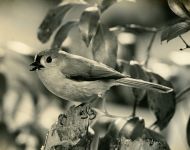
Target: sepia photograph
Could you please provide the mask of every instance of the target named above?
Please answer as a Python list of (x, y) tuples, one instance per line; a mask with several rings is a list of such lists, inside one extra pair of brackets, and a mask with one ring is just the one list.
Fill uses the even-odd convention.
[(0, 0), (0, 150), (190, 150), (190, 0)]

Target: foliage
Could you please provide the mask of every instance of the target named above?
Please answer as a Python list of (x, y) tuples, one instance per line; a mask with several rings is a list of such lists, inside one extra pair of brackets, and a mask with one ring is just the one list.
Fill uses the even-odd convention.
[[(159, 75), (149, 71), (142, 65), (135, 61), (128, 62), (124, 60), (117, 60), (117, 56), (118, 42), (115, 35), (107, 25), (101, 23), (100, 19), (105, 10), (118, 1), (114, 0), (102, 0), (98, 5), (94, 5), (86, 3), (64, 3), (50, 10), (39, 27), (38, 37), (40, 41), (44, 43), (48, 41), (55, 31), (56, 32), (51, 46), (53, 48), (60, 48), (68, 36), (70, 31), (74, 28), (78, 28), (82, 40), (89, 49), (93, 59), (99, 62), (101, 62), (110, 66), (125, 74), (128, 74), (134, 78), (152, 82), (171, 87), (173, 88), (172, 84), (168, 81), (167, 81)], [(105, 136), (99, 139), (99, 149), (139, 149), (140, 147), (143, 149), (169, 149), (169, 147), (163, 138), (157, 133), (144, 127), (144, 120), (139, 120), (139, 118), (135, 116), (136, 105), (144, 99), (146, 99), (150, 108), (155, 114), (157, 120), (153, 124), (160, 128), (160, 130), (164, 129), (167, 126), (174, 114), (177, 100), (175, 90), (170, 93), (158, 93), (151, 91), (146, 91), (142, 89), (129, 88), (125, 87), (119, 87), (118, 89), (123, 92), (125, 98), (133, 99), (135, 105), (132, 119), (125, 120), (121, 130), (117, 130), (117, 123), (118, 119), (116, 119), (110, 123), (110, 126)], [(190, 30), (189, 17), (173, 25), (169, 25), (161, 29), (162, 33), (161, 34), (161, 41), (169, 41)], [(58, 120), (58, 124), (54, 124), (52, 134), (56, 129), (57, 133), (56, 136), (48, 134), (46, 146), (50, 147), (58, 145), (64, 145), (62, 140), (55, 141), (55, 139), (60, 139), (57, 137), (59, 134), (66, 133), (63, 129), (68, 127), (62, 125), (60, 131), (60, 125)], [(81, 5), (85, 6), (77, 20), (76, 20), (63, 23), (64, 17), (72, 7)], [(136, 30), (157, 33), (160, 29), (143, 27), (136, 25), (127, 25), (119, 29), (127, 30), (128, 28)], [(174, 12), (181, 17), (182, 16), (186, 16), (181, 14), (175, 9), (178, 4), (168, 0), (169, 5)], [(73, 120), (67, 116), (70, 112), (72, 115), (72, 109), (79, 109), (76, 107), (69, 110), (65, 116), (66, 120), (64, 124)], [(78, 136), (76, 131), (75, 133), (76, 139), (80, 139), (76, 142), (72, 141), (69, 145), (76, 146), (81, 139)], [(154, 35), (147, 52), (150, 51), (155, 35)], [(74, 118), (73, 126), (79, 127)], [(132, 133), (130, 127), (134, 128), (134, 133)], [(76, 130), (69, 127), (69, 130), (75, 131)], [(190, 16), (184, 10), (185, 15)], [(131, 91), (131, 95), (125, 91)], [(84, 134), (88, 130), (84, 131), (80, 131)], [(70, 140), (66, 140), (67, 145)], [(63, 50), (67, 50), (63, 46)], [(74, 53), (71, 49), (70, 53)], [(49, 144), (49, 139), (52, 143)], [(55, 30), (59, 27), (59, 30)], [(85, 118), (82, 122), (86, 120)], [(186, 46), (188, 48), (187, 43)]]
[[(190, 31), (189, 7), (182, 7), (183, 2), (187, 6), (187, 1), (181, 1), (178, 3), (172, 0), (168, 0), (168, 4), (175, 14), (182, 18), (173, 23), (160, 28), (148, 27), (132, 24), (127, 24), (124, 26), (118, 26), (111, 28), (101, 22), (101, 17), (108, 8), (120, 0), (101, 0), (97, 2), (87, 1), (68, 1), (62, 3), (48, 12), (39, 27), (38, 34), (38, 39), (43, 43), (53, 40), (51, 44), (51, 49), (61, 49), (70, 53), (78, 54), (103, 63), (111, 67), (124, 74), (130, 75), (132, 78), (139, 79), (164, 85), (169, 87), (174, 88), (171, 82), (166, 80), (161, 76), (147, 69), (147, 63), (149, 59), (149, 54), (156, 34), (161, 30), (161, 41), (169, 41), (179, 36), (185, 44), (187, 49), (190, 47), (180, 35)], [(127, 149), (170, 149), (165, 139), (158, 133), (152, 129), (153, 126), (162, 130), (167, 127), (175, 113), (177, 103), (185, 99), (182, 95), (190, 90), (185, 89), (182, 94), (178, 94), (176, 89), (170, 93), (158, 93), (141, 89), (126, 87), (117, 87), (111, 94), (128, 103), (131, 101), (134, 108), (132, 114), (126, 114), (127, 117), (109, 116), (99, 110), (92, 108), (87, 105), (72, 106), (64, 113), (59, 116), (57, 121), (52, 126), (47, 135), (46, 140), (42, 148), (43, 150), (56, 149), (75, 149), (79, 150), (96, 148), (101, 150), (112, 149), (124, 150)], [(20, 58), (11, 52), (10, 57), (5, 62), (0, 56), (0, 62), (8, 69), (0, 72), (0, 85), (1, 89), (0, 94), (0, 108), (2, 104), (6, 92), (11, 92), (10, 89), (14, 89), (18, 95), (15, 106), (10, 114), (13, 119), (23, 98), (25, 92), (29, 93), (29, 97), (31, 97), (33, 106), (36, 108), (33, 115), (33, 119), (31, 123), (23, 125), (15, 131), (11, 133), (5, 130), (9, 136), (12, 143), (18, 147), (26, 146), (27, 144), (18, 143), (20, 135), (31, 133), (38, 141), (36, 147), (41, 146), (43, 133), (40, 131), (39, 122), (35, 121), (39, 118), (40, 109), (44, 107), (44, 104), (40, 104), (40, 98), (44, 96), (48, 99), (59, 99), (51, 95), (40, 83), (37, 77), (32, 77), (28, 70), (23, 67), (29, 65), (30, 59)], [(139, 32), (144, 32), (154, 34), (147, 49), (147, 59), (144, 65), (136, 61), (128, 61), (118, 59), (117, 54), (118, 47), (120, 44), (117, 39), (117, 33), (122, 31)], [(136, 107), (142, 103), (148, 103), (145, 107), (150, 109), (154, 114), (156, 119), (149, 128), (145, 127), (146, 120), (136, 116)], [(68, 49), (63, 45), (74, 31), (78, 35), (75, 41), (77, 49)], [(72, 12), (72, 9), (80, 9), (79, 18), (65, 22), (65, 18)], [(99, 126), (106, 127), (104, 136), (99, 136), (98, 132), (94, 126)], [(187, 124), (187, 140), (190, 146), (190, 119)], [(0, 116), (1, 121), (5, 121), (3, 108), (0, 109)], [(18, 72), (13, 72), (11, 68), (15, 68), (15, 63), (22, 68), (17, 67)], [(104, 122), (99, 123), (100, 118), (104, 118)], [(5, 138), (3, 133), (1, 139)], [(35, 127), (31, 126), (35, 123)], [(108, 95), (107, 99), (111, 98)]]

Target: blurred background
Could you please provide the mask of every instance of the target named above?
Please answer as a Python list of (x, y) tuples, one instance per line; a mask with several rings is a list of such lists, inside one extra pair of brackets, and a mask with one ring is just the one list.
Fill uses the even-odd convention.
[[(48, 130), (57, 119), (58, 115), (66, 110), (71, 104), (51, 94), (46, 89), (38, 78), (35, 72), (30, 72), (29, 64), (33, 61), (35, 53), (41, 50), (49, 48), (52, 38), (47, 44), (42, 44), (37, 38), (38, 28), (50, 8), (57, 6), (60, 1), (56, 0), (0, 0), (0, 150), (24, 149), (29, 150), (35, 150), (40, 148), (44, 142), (45, 136)], [(110, 27), (117, 25), (136, 24), (148, 27), (158, 27), (169, 22), (177, 17), (169, 8), (166, 0), (136, 0), (136, 2), (130, 1), (122, 2), (115, 4), (105, 11), (101, 19), (102, 22)], [(190, 85), (190, 56), (189, 49), (182, 52), (178, 50), (186, 45), (178, 38), (173, 40), (168, 43), (160, 41), (160, 32), (156, 37), (150, 54), (151, 58), (148, 64), (148, 68), (152, 71), (159, 74), (166, 79), (172, 81), (177, 92)], [(172, 150), (188, 149), (186, 138), (186, 126), (189, 116), (190, 104), (189, 100), (184, 100), (177, 105), (175, 114), (168, 126), (162, 133), (167, 139), (169, 145)], [(146, 50), (152, 35), (149, 33), (140, 32), (134, 33), (125, 31), (116, 33), (120, 44), (118, 50), (118, 57), (128, 60), (135, 59), (140, 62), (144, 62), (147, 56)], [(113, 101), (108, 102), (108, 108), (114, 115), (123, 114), (130, 115), (132, 110), (130, 102), (109, 98)], [(156, 120), (154, 116), (146, 107), (139, 107), (136, 114), (144, 118), (147, 127)], [(78, 47), (77, 40), (77, 35), (71, 31), (70, 38), (64, 43), (66, 48), (74, 49)], [(66, 20), (72, 19), (78, 15), (77, 11), (81, 13), (81, 9), (77, 10), (73, 9), (66, 17)], [(190, 32), (183, 35), (184, 39), (190, 43)], [(80, 47), (85, 49), (84, 44)]]

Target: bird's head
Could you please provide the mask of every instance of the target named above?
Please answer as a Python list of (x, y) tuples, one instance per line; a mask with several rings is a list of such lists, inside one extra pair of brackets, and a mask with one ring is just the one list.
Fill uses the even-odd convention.
[(33, 67), (30, 71), (40, 70), (42, 69), (51, 68), (57, 66), (58, 62), (58, 58), (59, 56), (57, 51), (49, 50), (44, 50), (46, 51), (42, 51), (37, 54), (36, 55), (34, 59), (34, 62), (31, 64), (29, 65)]

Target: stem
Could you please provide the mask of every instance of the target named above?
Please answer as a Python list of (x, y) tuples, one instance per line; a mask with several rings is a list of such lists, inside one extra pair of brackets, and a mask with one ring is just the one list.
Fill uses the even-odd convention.
[(190, 48), (190, 45), (185, 41), (181, 35), (179, 36), (181, 40), (182, 40), (186, 47), (184, 48), (180, 48), (181, 51), (185, 49), (186, 49)]
[(149, 32), (153, 32), (154, 33), (158, 31), (158, 28), (154, 27), (145, 27), (140, 25), (132, 24), (128, 24), (124, 26), (124, 28), (128, 29), (126, 28), (131, 29), (137, 29), (143, 31)]
[(180, 92), (180, 93), (176, 95), (176, 103), (178, 103), (182, 101), (183, 100), (182, 97), (189, 92), (190, 92), (190, 87), (188, 87), (186, 88)]
[(137, 102), (137, 100), (136, 98), (133, 106), (132, 118), (133, 117), (137, 116), (136, 115)]
[(156, 36), (157, 32), (154, 32), (151, 39), (149, 44), (147, 48), (147, 57), (145, 61), (144, 65), (147, 66), (150, 56), (150, 52), (154, 41)]
[(126, 31), (128, 29), (129, 30), (134, 29), (132, 30), (137, 30), (142, 31), (154, 33), (159, 31), (161, 29), (154, 27), (145, 27), (140, 25), (132, 24), (127, 24), (123, 26), (114, 26), (109, 29), (112, 31), (118, 31), (116, 30), (122, 31)]

